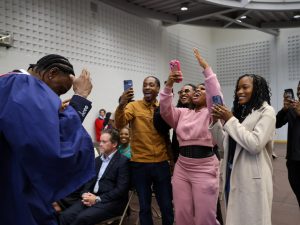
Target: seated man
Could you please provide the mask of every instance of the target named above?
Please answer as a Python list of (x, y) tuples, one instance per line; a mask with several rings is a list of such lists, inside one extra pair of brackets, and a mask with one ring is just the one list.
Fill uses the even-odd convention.
[(60, 225), (89, 225), (95, 224), (115, 216), (121, 215), (126, 205), (128, 198), (128, 194), (130, 182), (129, 173), (129, 163), (128, 159), (117, 151), (117, 147), (119, 143), (119, 133), (113, 129), (103, 130), (100, 139), (100, 145), (99, 147), (101, 155), (95, 159), (95, 164), (97, 176), (85, 185), (81, 200), (78, 201), (69, 208), (61, 213), (59, 217)]

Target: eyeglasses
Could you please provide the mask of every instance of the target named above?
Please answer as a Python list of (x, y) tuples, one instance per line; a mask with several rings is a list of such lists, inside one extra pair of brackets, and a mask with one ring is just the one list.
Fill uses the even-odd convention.
[(192, 91), (189, 89), (183, 89), (185, 90), (178, 91), (178, 95), (180, 95), (184, 93), (187, 94)]

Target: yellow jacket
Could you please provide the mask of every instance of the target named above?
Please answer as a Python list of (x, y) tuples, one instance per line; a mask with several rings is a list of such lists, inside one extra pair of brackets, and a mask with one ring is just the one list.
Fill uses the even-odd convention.
[(148, 103), (143, 100), (140, 100), (128, 103), (125, 108), (118, 107), (115, 113), (115, 123), (116, 127), (120, 129), (129, 124), (131, 129), (131, 139), (130, 141), (132, 157), (131, 156), (131, 161), (138, 162), (152, 163), (156, 162), (160, 162), (168, 160), (166, 144), (165, 140), (162, 135), (157, 132), (153, 124), (153, 117), (155, 108), (158, 107), (158, 102), (152, 103)]

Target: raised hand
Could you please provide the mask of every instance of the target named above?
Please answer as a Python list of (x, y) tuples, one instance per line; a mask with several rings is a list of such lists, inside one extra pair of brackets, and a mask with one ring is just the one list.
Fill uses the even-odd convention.
[(194, 48), (194, 50), (193, 48), (194, 54), (199, 64), (204, 70), (209, 67), (209, 65), (205, 60), (200, 54), (198, 49)]
[(300, 115), (300, 102), (296, 100), (293, 100), (292, 104), (291, 102), (291, 106), (299, 117)]
[(174, 83), (174, 82), (178, 82), (178, 81), (183, 79), (183, 76), (181, 71), (170, 71), (168, 79), (166, 83), (166, 86), (172, 88)]
[(91, 92), (93, 86), (91, 81), (90, 72), (85, 69), (83, 69), (79, 77), (75, 77), (71, 75), (71, 77), (73, 81), (73, 87), (74, 93), (82, 97), (87, 98), (87, 97)]
[(124, 91), (120, 98), (120, 100), (119, 105), (124, 106), (130, 101), (134, 98), (134, 92), (133, 88), (129, 88), (128, 90)]

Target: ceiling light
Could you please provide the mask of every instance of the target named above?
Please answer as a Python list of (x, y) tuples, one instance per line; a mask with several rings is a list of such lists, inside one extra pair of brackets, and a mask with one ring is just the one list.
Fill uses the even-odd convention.
[(300, 18), (300, 14), (297, 14), (292, 17), (295, 19), (299, 19)]
[(242, 21), (238, 19), (236, 21), (240, 23), (242, 23)]
[(188, 3), (182, 3), (181, 6), (180, 10), (181, 8), (181, 11), (187, 11), (188, 9)]
[(243, 16), (241, 16), (240, 19), (246, 19), (248, 17), (245, 15)]

